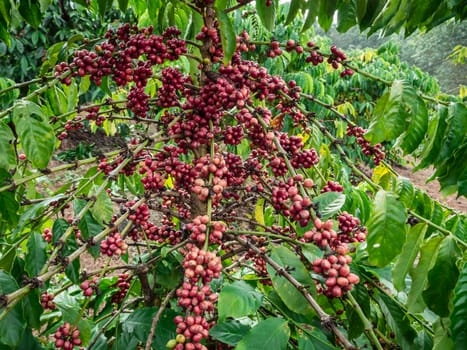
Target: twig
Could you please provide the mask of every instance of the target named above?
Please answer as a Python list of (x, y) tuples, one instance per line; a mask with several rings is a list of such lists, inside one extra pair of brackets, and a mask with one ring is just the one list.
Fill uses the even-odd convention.
[(326, 328), (331, 330), (335, 335), (344, 347), (346, 349), (355, 350), (356, 348), (337, 327), (335, 320), (333, 320), (331, 316), (326, 313), (303, 285), (299, 282), (282, 267), (254, 245), (239, 237), (237, 239), (239, 243), (249, 248), (259, 255), (279, 274), (285, 278), (304, 296), (306, 300), (315, 311), (319, 317), (322, 325)]
[(152, 341), (154, 337), (157, 325), (159, 321), (161, 315), (167, 306), (170, 300), (173, 296), (175, 294), (176, 288), (174, 288), (174, 289), (170, 291), (164, 299), (152, 321), (152, 322), (149, 334), (146, 342), (145, 349), (146, 350), (150, 350), (151, 348)]

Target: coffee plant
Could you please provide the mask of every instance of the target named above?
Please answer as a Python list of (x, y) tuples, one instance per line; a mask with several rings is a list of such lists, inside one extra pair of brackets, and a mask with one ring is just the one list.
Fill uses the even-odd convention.
[[(465, 262), (467, 232), (465, 215), (442, 205), (399, 175), (387, 160), (392, 148), (418, 159), (418, 169), (433, 165), (444, 192), (466, 196), (467, 106), (457, 97), (437, 94), (410, 77), (404, 80), (376, 75), (367, 54), (352, 56), (311, 36), (307, 29), (317, 16), (322, 27), (331, 20), (336, 6), (320, 2), (317, 10), (304, 0), (281, 5), (276, 1), (187, 0), (166, 2), (150, 1), (142, 5), (132, 1), (139, 23), (111, 23), (104, 35), (61, 46), (62, 62), (55, 57), (47, 63), (54, 68), (27, 83), (2, 80), (0, 121), (0, 349), (340, 349), (461, 349), (467, 340), (467, 266)], [(125, 139), (112, 150), (69, 162), (50, 161), (62, 143), (81, 130), (99, 130)], [(430, 2), (403, 26), (413, 30), (434, 11)], [(28, 14), (20, 1), (18, 11), (29, 23), (41, 20), (34, 0)], [(282, 30), (295, 19), (303, 33), (290, 38)], [(366, 26), (386, 26), (374, 11)], [(98, 1), (94, 4), (103, 16), (112, 2)], [(15, 1), (0, 8), (3, 22)], [(341, 26), (351, 27), (358, 19), (349, 17)], [(354, 5), (341, 2), (338, 14)], [(449, 1), (449, 11), (458, 11), (459, 4)], [(118, 1), (120, 8), (126, 11), (129, 1)], [(333, 83), (336, 87), (332, 96), (325, 90)], [(368, 14), (376, 9), (368, 4)]]

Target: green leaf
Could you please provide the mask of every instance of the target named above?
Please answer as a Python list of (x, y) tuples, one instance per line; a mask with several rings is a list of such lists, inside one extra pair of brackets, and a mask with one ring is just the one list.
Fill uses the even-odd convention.
[(11, 159), (14, 159), (15, 155), (13, 146), (14, 136), (9, 126), (2, 122), (0, 122), (0, 168), (8, 170), (11, 163)]
[(313, 203), (318, 204), (318, 211), (321, 215), (321, 219), (326, 219), (332, 216), (338, 212), (342, 208), (346, 201), (346, 197), (343, 193), (335, 192), (326, 192), (317, 196), (313, 199)]
[(467, 344), (467, 263), (465, 263), (463, 268), (458, 282), (454, 292), (453, 309), (451, 316), (451, 326), (452, 336), (456, 349), (460, 349)]
[(226, 285), (223, 287), (219, 295), (218, 304), (218, 314), (219, 321), (224, 321), (226, 318), (231, 317), (237, 318), (239, 317), (253, 315), (261, 305), (262, 301), (262, 295), (244, 281), (235, 281), (234, 283)]
[(23, 334), (22, 337), (21, 342), (19, 345), (17, 349), (38, 350), (44, 350), (43, 346), (41, 344), (37, 339), (32, 333), (32, 330), (28, 327)]
[[(353, 307), (349, 307), (346, 311), (349, 321), (348, 334), (350, 339), (355, 339), (361, 335), (364, 332), (365, 328), (364, 324), (356, 311)], [(358, 284), (353, 287), (352, 291), (352, 295), (355, 299), (365, 315), (368, 317), (370, 316), (370, 297), (366, 288), (366, 287), (360, 284)]]
[(41, 270), (43, 266), (47, 260), (47, 256), (46, 252), (47, 242), (43, 238), (41, 234), (36, 232), (32, 232), (29, 238), (27, 243), (27, 247), (28, 251), (25, 257), (25, 269), (28, 273), (30, 277), (36, 276)]
[(406, 315), (406, 312), (390, 297), (383, 293), (379, 293), (377, 300), (384, 315), (384, 318), (390, 327), (394, 332), (397, 343), (399, 345), (404, 349), (411, 349), (418, 350), (417, 344), (414, 344), (414, 340), (417, 336), (417, 334), (411, 326), (410, 322)]
[(13, 114), (13, 120), (16, 127), (16, 131), (20, 139), (21, 145), (24, 150), (28, 160), (30, 160), (34, 166), (40, 169), (46, 168), (52, 156), (55, 146), (56, 138), (52, 127), (37, 104), (29, 101), (20, 101), (15, 107)]
[[(26, 326), (21, 310), (21, 303), (10, 310), (5, 318), (0, 321), (0, 344), (4, 344), (16, 348), (20, 342)], [(0, 270), (0, 295), (8, 294), (16, 291), (19, 287), (15, 279), (4, 271)]]
[(447, 160), (453, 153), (457, 148), (463, 144), (467, 134), (467, 107), (463, 104), (457, 103), (450, 106), (448, 111), (447, 124), (444, 136), (442, 140), (442, 146), (439, 152), (438, 157), (435, 162), (435, 164), (439, 164)]
[(331, 25), (333, 21), (333, 17), (336, 10), (337, 1), (335, 0), (320, 0), (319, 3), (319, 8), (318, 21), (319, 25), (323, 28), (323, 30), (327, 32), (331, 26)]
[(103, 224), (108, 223), (111, 221), (113, 214), (113, 204), (107, 192), (102, 190), (97, 197), (95, 203), (91, 208), (90, 211), (97, 222)]
[(397, 179), (396, 189), (396, 193), (399, 195), (399, 199), (407, 208), (411, 208), (415, 195), (415, 190), (413, 185), (411, 181), (408, 179), (404, 177), (399, 176)]
[(392, 271), (393, 281), (394, 286), (397, 290), (401, 291), (405, 289), (405, 278), (413, 266), (415, 259), (417, 256), (426, 233), (427, 229), (427, 224), (420, 223), (410, 228), (411, 229), (407, 232), (406, 241), (403, 247), (400, 255), (396, 262)]
[(11, 192), (2, 192), (0, 195), (0, 218), (8, 223), (12, 226), (16, 226), (18, 222), (19, 214), (18, 216), (19, 204), (15, 198), (15, 193)]
[(321, 332), (319, 328), (315, 328), (311, 331), (303, 332), (298, 333), (298, 350), (336, 350), (337, 348), (330, 343), (325, 334)]
[(269, 318), (260, 322), (253, 328), (247, 334), (238, 344), (235, 348), (235, 350), (262, 350), (266, 349), (285, 350), (290, 336), (290, 330), (286, 320), (278, 318)]
[(302, 33), (308, 30), (315, 22), (316, 18), (318, 14), (318, 7), (316, 3), (314, 2), (308, 2), (309, 6), (307, 9), (307, 13), (304, 24), (301, 30)]
[(406, 130), (407, 121), (409, 116), (403, 102), (404, 84), (401, 80), (395, 80), (392, 85), (389, 92), (385, 93), (378, 101), (375, 106), (368, 132), (364, 136), (373, 143), (379, 143), (388, 140), (393, 140), (396, 138)]
[(18, 10), (22, 17), (35, 29), (37, 29), (41, 23), (41, 18), (42, 16), (39, 2), (36, 0), (20, 0)]
[(222, 46), (224, 53), (223, 63), (226, 65), (229, 63), (235, 51), (236, 45), (236, 35), (233, 27), (232, 22), (229, 17), (224, 11), (226, 1), (216, 1), (216, 6), (220, 3), (224, 3), (224, 7), (216, 8), (217, 17), (219, 22), (219, 27), (221, 36)]
[(54, 298), (54, 302), (57, 307), (60, 311), (62, 315), (63, 321), (68, 322), (72, 324), (76, 324), (80, 318), (80, 312), (81, 308), (79, 302), (74, 298), (67, 293), (61, 293)]
[(302, 3), (302, 0), (291, 0), (289, 7), (289, 9), (286, 20), (285, 25), (287, 25), (291, 23), (296, 16), (301, 7)]
[(446, 121), (448, 113), (448, 109), (445, 107), (441, 107), (434, 115), (429, 122), (426, 138), (420, 158), (423, 160), (414, 168), (414, 171), (425, 168), (429, 165), (433, 163), (438, 156), (440, 150), (442, 146), (442, 141), (445, 130), (447, 125)]
[(426, 289), (423, 293), (423, 298), (427, 306), (433, 311), (441, 317), (447, 317), (450, 313), (449, 303), (453, 295), (453, 290), (455, 287), (458, 279), (459, 273), (456, 263), (461, 254), (456, 242), (451, 236), (447, 236), (442, 243), (438, 252), (435, 264), (428, 274), (428, 285)]
[[(78, 228), (81, 230), (81, 235), (85, 240), (93, 237), (102, 231), (103, 227), (100, 223), (96, 221), (92, 215), (87, 211), (82, 217), (82, 218), (78, 224)], [(75, 214), (79, 213), (86, 205), (87, 201), (79, 199), (74, 201), (73, 204)]]
[(367, 239), (369, 259), (370, 263), (379, 267), (383, 267), (390, 263), (401, 251), (405, 240), (405, 236), (407, 215), (403, 204), (397, 200), (396, 196), (392, 193), (381, 190), (375, 195), (373, 211), (370, 218), (367, 223), (368, 235)]
[(0, 4), (0, 14), (7, 27), (10, 24), (11, 16), (10, 12), (11, 8), (11, 2), (9, 1), (1, 1)]
[[(439, 318), (433, 323), (432, 327), (434, 332), (433, 339), (433, 345), (432, 350), (455, 350), (453, 341), (449, 333), (449, 319), (445, 318)], [(464, 345), (458, 349), (462, 350), (466, 347)]]
[(342, 1), (340, 4), (337, 15), (337, 30), (342, 33), (347, 31), (357, 23), (357, 11), (356, 0), (352, 0), (348, 1)]
[(243, 324), (239, 321), (234, 319), (232, 320), (226, 320), (222, 322), (218, 322), (214, 327), (210, 329), (209, 333), (211, 337), (223, 343), (233, 346), (237, 345), (239, 341), (243, 339), (250, 329), (250, 326), (246, 324)]
[(128, 6), (128, 4), (129, 0), (118, 0), (119, 9), (123, 12), (125, 12)]
[(104, 17), (105, 14), (107, 10), (111, 5), (112, 4), (112, 0), (97, 0), (98, 8), (100, 17)]
[(62, 218), (58, 218), (54, 223), (52, 227), (52, 243), (57, 243), (62, 236), (67, 230), (70, 226), (66, 220)]
[[(307, 315), (314, 312), (311, 307), (307, 302), (305, 298), (286, 278), (279, 274), (268, 263), (267, 268), (274, 288), (284, 303), (290, 310), (299, 314)], [(284, 246), (273, 246), (271, 250), (271, 258), (283, 268), (287, 269), (294, 278), (303, 285), (309, 288), (310, 293), (315, 294), (315, 285), (308, 271), (297, 255)]]
[(29, 327), (35, 329), (40, 329), (41, 326), (40, 317), (43, 311), (42, 305), (40, 303), (40, 294), (38, 289), (29, 292), (27, 296), (23, 300), (23, 315), (26, 320)]
[(43, 207), (48, 207), (51, 203), (56, 201), (64, 197), (63, 193), (55, 196), (47, 198), (40, 202), (33, 205), (29, 208), (21, 215), (19, 220), (18, 225), (15, 229), (15, 232), (21, 232), (25, 225), (28, 224), (29, 220), (30, 220), (37, 217), (41, 209), (45, 208)]
[(266, 6), (266, 1), (256, 1), (256, 9), (258, 16), (259, 16), (264, 27), (270, 31), (274, 29), (275, 20), (276, 16), (275, 1), (271, 1), (271, 5), (270, 6)]
[(408, 105), (410, 120), (406, 131), (401, 136), (401, 142), (400, 147), (404, 150), (405, 154), (409, 154), (416, 150), (425, 137), (428, 127), (428, 111), (423, 99), (417, 95), (413, 88), (408, 89), (406, 88), (404, 92), (404, 97), (409, 95), (406, 91), (410, 91), (411, 98), (404, 98), (404, 101)]
[(147, 307), (138, 309), (131, 313), (122, 324), (122, 331), (132, 335), (141, 342), (145, 342), (149, 333), (151, 326), (153, 317), (154, 317), (158, 309), (154, 307)]
[(412, 313), (421, 312), (424, 310), (424, 304), (421, 299), (422, 293), (425, 288), (428, 278), (428, 273), (435, 263), (439, 248), (444, 238), (439, 236), (430, 238), (427, 242), (422, 245), (420, 258), (416, 267), (409, 272), (412, 278), (412, 284), (409, 293), (408, 292), (407, 305), (408, 311)]

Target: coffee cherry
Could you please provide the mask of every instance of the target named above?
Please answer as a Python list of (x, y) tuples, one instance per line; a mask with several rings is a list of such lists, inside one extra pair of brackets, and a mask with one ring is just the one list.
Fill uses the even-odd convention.
[(54, 300), (54, 296), (53, 294), (49, 294), (46, 292), (44, 292), (41, 296), (41, 303), (42, 307), (46, 310), (55, 310), (56, 308), (56, 306), (53, 301)]

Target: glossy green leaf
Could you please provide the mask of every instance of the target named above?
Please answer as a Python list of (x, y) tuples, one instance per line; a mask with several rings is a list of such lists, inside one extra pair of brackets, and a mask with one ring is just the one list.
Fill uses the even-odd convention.
[(57, 307), (60, 311), (62, 315), (64, 321), (75, 325), (80, 318), (80, 305), (78, 301), (67, 293), (61, 293), (54, 298), (54, 302)]
[(439, 248), (442, 242), (444, 237), (433, 237), (421, 246), (421, 253), (419, 261), (416, 267), (409, 272), (412, 278), (412, 283), (407, 300), (407, 307), (409, 312), (422, 312), (425, 306), (421, 298), (423, 290), (425, 289), (428, 278), (428, 273), (435, 263)]
[(396, 188), (396, 192), (399, 196), (399, 200), (408, 208), (411, 208), (414, 200), (415, 195), (415, 191), (414, 187), (412, 183), (409, 179), (402, 177), (398, 177), (397, 179)]
[(226, 320), (222, 322), (218, 322), (214, 327), (210, 329), (209, 333), (211, 337), (223, 343), (233, 346), (237, 345), (245, 336), (251, 328), (249, 325), (241, 323), (240, 321), (234, 319), (230, 320)]
[(47, 198), (40, 202), (33, 205), (29, 208), (20, 216), (17, 227), (15, 228), (15, 232), (19, 233), (20, 232), (21, 232), (25, 225), (29, 223), (29, 221), (37, 217), (39, 213), (43, 208), (47, 207), (52, 203), (64, 197), (63, 193), (55, 196)]
[(247, 334), (238, 344), (235, 348), (235, 350), (262, 350), (266, 349), (285, 350), (290, 336), (290, 330), (286, 320), (279, 318), (269, 318), (260, 322), (253, 328)]
[(29, 292), (27, 296), (23, 300), (22, 304), (23, 308), (23, 314), (26, 321), (29, 327), (35, 329), (40, 329), (41, 325), (40, 317), (43, 311), (42, 305), (40, 303), (40, 291), (36, 289)]
[(230, 61), (235, 51), (236, 45), (236, 35), (233, 27), (232, 22), (229, 17), (224, 11), (225, 7), (225, 1), (216, 1), (216, 5), (224, 5), (215, 9), (218, 17), (219, 22), (219, 26), (221, 37), (222, 45), (224, 52), (224, 56), (223, 60), (224, 64), (228, 64)]
[(14, 136), (9, 126), (2, 122), (0, 125), (0, 168), (8, 170), (12, 160), (15, 156), (13, 144)]
[(39, 2), (36, 0), (20, 0), (18, 10), (21, 15), (33, 28), (37, 29), (41, 23), (41, 18), (42, 16)]
[(352, 0), (348, 1), (342, 1), (340, 4), (337, 15), (337, 30), (342, 33), (347, 31), (357, 23), (357, 7), (356, 0)]
[(271, 5), (270, 6), (266, 6), (266, 1), (257, 1), (255, 2), (256, 6), (256, 10), (258, 15), (259, 16), (264, 27), (270, 31), (274, 30), (275, 20), (276, 16), (275, 1), (271, 1)]
[[(364, 331), (365, 327), (360, 317), (354, 308), (351, 306), (346, 309), (349, 320), (348, 334), (350, 339), (355, 339), (361, 335)], [(368, 317), (370, 317), (370, 311), (371, 313), (370, 304), (370, 297), (367, 288), (360, 284), (356, 284), (353, 288), (351, 292), (353, 296), (362, 310), (364, 314)]]
[(467, 262), (463, 268), (461, 274), (454, 292), (453, 309), (451, 316), (451, 326), (452, 336), (456, 349), (460, 349), (467, 344)]
[(62, 218), (58, 218), (58, 219), (54, 221), (54, 223), (52, 227), (52, 243), (56, 244), (70, 226), (66, 220)]
[[(6, 317), (0, 321), (0, 344), (4, 344), (14, 348), (20, 343), (24, 331), (26, 327), (26, 323), (23, 319), (23, 316), (21, 310), (21, 305), (19, 304), (9, 311)], [(15, 279), (4, 271), (0, 270), (0, 295), (12, 293), (19, 288)]]
[[(424, 102), (411, 87), (410, 89), (405, 88), (404, 95), (404, 102), (408, 105), (410, 120), (407, 129), (401, 136), (401, 140), (400, 147), (404, 150), (405, 154), (409, 154), (416, 150), (423, 140), (428, 128), (428, 111)], [(406, 97), (410, 95), (410, 98)]]
[(291, 23), (296, 16), (302, 5), (303, 0), (291, 0), (289, 7), (289, 11), (288, 11), (286, 20), (285, 25), (287, 25)]
[(428, 274), (428, 282), (427, 287), (423, 293), (423, 298), (427, 306), (433, 311), (441, 317), (447, 317), (450, 313), (450, 309), (449, 304), (453, 295), (453, 291), (456, 285), (459, 275), (459, 271), (456, 264), (461, 255), (460, 249), (458, 247), (456, 242), (452, 237), (448, 236), (444, 240), (441, 245), (438, 252), (435, 264)]
[(108, 223), (111, 221), (113, 214), (113, 204), (107, 192), (102, 190), (97, 197), (95, 203), (91, 208), (90, 211), (98, 223), (103, 224)]
[(107, 10), (112, 4), (112, 0), (97, 0), (98, 8), (100, 17), (104, 17), (105, 14)]
[(44, 348), (41, 344), (33, 334), (31, 329), (27, 328), (23, 334), (22, 337), (21, 342), (18, 347), (18, 349), (37, 350), (44, 350)]
[(238, 317), (253, 315), (261, 305), (262, 301), (262, 295), (247, 283), (243, 281), (234, 281), (236, 282), (224, 286), (219, 294), (218, 307), (218, 317), (220, 321), (222, 321), (229, 317), (239, 318)]
[(446, 107), (442, 107), (432, 116), (428, 126), (427, 134), (425, 135), (426, 139), (424, 143), (423, 149), (420, 156), (421, 162), (413, 169), (415, 170), (422, 169), (433, 163), (438, 156), (440, 150), (442, 146), (442, 141), (444, 133), (446, 129), (447, 124), (446, 122), (448, 114), (448, 110)]
[(141, 342), (145, 342), (149, 333), (151, 326), (153, 317), (154, 317), (158, 309), (154, 307), (145, 307), (136, 310), (130, 314), (122, 324), (122, 328), (123, 332), (130, 334)]
[[(102, 231), (103, 227), (88, 211), (82, 217), (82, 218), (78, 224), (78, 228), (81, 230), (81, 235), (85, 240), (90, 238), (96, 235)], [(84, 200), (74, 200), (73, 205), (75, 214), (79, 213), (86, 205), (87, 202)]]
[(3, 220), (12, 226), (17, 226), (19, 216), (18, 211), (20, 207), (19, 203), (17, 202), (15, 197), (15, 193), (11, 192), (0, 192), (0, 221)]
[(442, 145), (435, 163), (440, 163), (448, 159), (457, 148), (464, 143), (466, 138), (467, 132), (467, 107), (463, 104), (459, 103), (455, 103), (449, 107), (447, 120), (447, 125), (444, 136), (442, 141)]
[(326, 219), (332, 216), (338, 212), (342, 208), (345, 203), (346, 199), (346, 195), (342, 193), (336, 192), (326, 192), (313, 198), (313, 203), (318, 204), (318, 211), (321, 215), (321, 219)]
[(406, 225), (407, 215), (403, 204), (397, 200), (396, 196), (392, 193), (381, 190), (376, 194), (374, 201), (374, 206), (369, 220), (367, 223), (368, 235), (367, 239), (369, 259), (370, 263), (379, 267), (383, 267), (390, 263), (401, 251), (405, 240)]
[[(267, 269), (274, 288), (286, 306), (292, 311), (297, 313), (306, 315), (313, 312), (311, 307), (307, 302), (304, 296), (284, 277), (279, 274), (268, 263)], [(283, 268), (287, 270), (295, 279), (303, 285), (309, 288), (311, 294), (315, 294), (315, 285), (309, 273), (297, 255), (284, 246), (274, 246), (271, 250), (271, 258)]]
[(47, 256), (46, 252), (47, 242), (43, 238), (41, 234), (36, 232), (32, 232), (29, 238), (27, 243), (27, 247), (28, 251), (25, 257), (25, 269), (29, 276), (32, 277), (36, 276), (41, 270), (43, 266), (47, 260)]
[(408, 114), (403, 102), (404, 84), (401, 80), (395, 80), (392, 85), (389, 92), (385, 93), (377, 102), (372, 117), (368, 132), (364, 136), (373, 143), (379, 143), (388, 140), (393, 140), (403, 133), (405, 131), (408, 118)]
[(21, 145), (24, 150), (28, 160), (30, 160), (34, 166), (41, 169), (46, 168), (52, 156), (55, 146), (56, 138), (52, 127), (37, 104), (29, 101), (20, 101), (15, 107), (13, 114), (13, 120), (16, 127), (16, 131), (20, 139)]
[(377, 298), (378, 304), (379, 304), (384, 315), (384, 318), (394, 333), (398, 344), (404, 349), (411, 349), (418, 350), (418, 346), (413, 342), (417, 335), (415, 331), (412, 327), (409, 320), (406, 315), (406, 312), (390, 297), (385, 294), (380, 293)]
[(334, 14), (336, 10), (337, 1), (335, 0), (320, 0), (319, 3), (318, 24), (323, 28), (323, 30), (327, 32), (331, 26), (332, 22), (333, 22)]
[(118, 0), (119, 9), (123, 12), (125, 12), (128, 6), (128, 4), (129, 0)]
[(394, 286), (397, 290), (401, 291), (405, 289), (405, 279), (410, 270), (413, 266), (415, 259), (418, 254), (426, 232), (427, 230), (427, 224), (421, 223), (410, 228), (407, 233), (406, 240), (401, 253), (396, 262), (392, 271), (393, 281)]
[(4, 22), (7, 27), (10, 23), (11, 17), (10, 9), (11, 11), (11, 2), (9, 1), (1, 1), (0, 4), (0, 15)]

